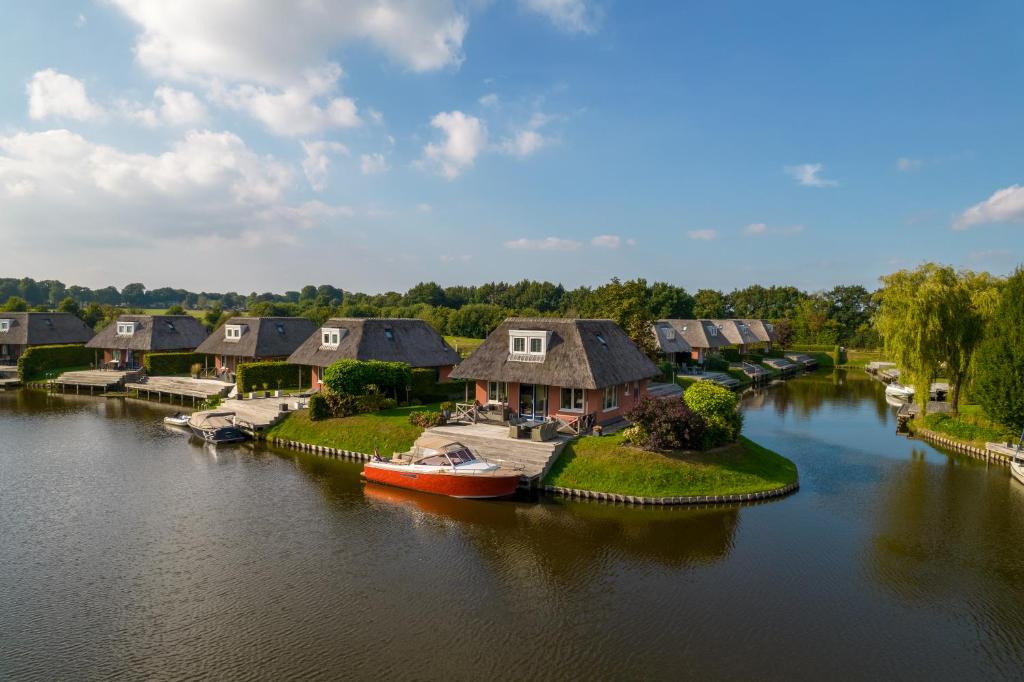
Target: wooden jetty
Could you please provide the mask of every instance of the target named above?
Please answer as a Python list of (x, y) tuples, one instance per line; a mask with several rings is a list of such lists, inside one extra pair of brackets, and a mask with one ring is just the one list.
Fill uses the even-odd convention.
[[(535, 441), (527, 439), (514, 439), (509, 437), (509, 426), (479, 423), (472, 424), (460, 423), (451, 423), (425, 430), (421, 437), (444, 437), (461, 443), (469, 447), (482, 458), (497, 463), (504, 463), (523, 468), (524, 484), (532, 485), (539, 481), (555, 462), (565, 446), (575, 436), (559, 433), (549, 441)], [(381, 453), (388, 456), (392, 453)]]
[(7, 388), (13, 388), (21, 385), (21, 382), (19, 378), (17, 366), (4, 365), (0, 365), (0, 389)]
[(254, 437), (279, 421), (291, 412), (306, 408), (307, 402), (305, 398), (288, 397), (286, 398), (261, 398), (245, 400), (231, 399), (223, 401), (215, 410), (203, 410), (192, 413), (192, 419), (198, 422), (207, 414), (231, 412), (235, 415), (234, 423)]
[(762, 362), (775, 370), (782, 373), (783, 376), (789, 376), (803, 369), (803, 366), (795, 363), (785, 358), (764, 358)]
[(108, 391), (122, 387), (126, 381), (135, 380), (139, 375), (139, 370), (123, 371), (101, 369), (97, 370), (89, 370), (66, 372), (50, 382), (50, 386), (62, 391), (74, 390), (75, 393), (80, 393), (87, 389), (89, 393)]
[(211, 379), (196, 379), (185, 377), (153, 376), (155, 377), (142, 377), (135, 381), (129, 381), (124, 384), (126, 390), (135, 392), (136, 397), (155, 398), (162, 401), (165, 397), (173, 401), (177, 399), (182, 405), (189, 399), (193, 405), (216, 396), (224, 397), (229, 393), (235, 384)]

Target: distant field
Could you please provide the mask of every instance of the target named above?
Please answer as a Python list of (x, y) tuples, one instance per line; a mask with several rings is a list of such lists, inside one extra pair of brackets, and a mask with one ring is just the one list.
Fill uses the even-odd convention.
[[(167, 309), (162, 308), (146, 308), (142, 309), (144, 314), (155, 315), (159, 315), (166, 314)], [(202, 310), (186, 310), (187, 314), (193, 317), (201, 320), (205, 314), (206, 311)]]
[(465, 337), (453, 336), (444, 336), (445, 340), (464, 358), (473, 352), (482, 344), (484, 340)]

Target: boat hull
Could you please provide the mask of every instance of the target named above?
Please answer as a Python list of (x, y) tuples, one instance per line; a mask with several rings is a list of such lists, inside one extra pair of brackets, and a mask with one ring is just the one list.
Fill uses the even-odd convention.
[(248, 435), (242, 430), (235, 427), (223, 427), (212, 429), (204, 429), (193, 426), (190, 428), (196, 436), (209, 443), (216, 444), (222, 444), (240, 442), (248, 439)]
[(507, 475), (465, 475), (442, 473), (429, 473), (397, 470), (392, 468), (381, 468), (368, 465), (364, 468), (363, 475), (367, 481), (430, 493), (459, 498), (476, 499), (498, 498), (512, 496), (517, 490), (520, 478), (519, 474)]
[(1022, 484), (1024, 484), (1024, 461), (1020, 460), (1013, 460), (1010, 465), (1010, 470), (1011, 474), (1016, 480)]

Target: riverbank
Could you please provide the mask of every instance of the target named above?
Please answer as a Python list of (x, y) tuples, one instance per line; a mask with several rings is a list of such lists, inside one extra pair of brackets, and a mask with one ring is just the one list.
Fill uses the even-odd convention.
[(380, 412), (314, 421), (310, 419), (308, 410), (294, 412), (267, 430), (265, 435), (268, 441), (278, 440), (296, 442), (314, 446), (372, 454), (376, 448), (383, 457), (389, 457), (394, 452), (407, 452), (424, 429), (409, 423), (409, 414), (414, 411), (436, 411), (440, 409), (439, 403), (433, 405), (400, 407)]
[(661, 453), (645, 451), (623, 443), (621, 434), (602, 437), (584, 437), (570, 443), (543, 481), (545, 488), (557, 492), (567, 490), (654, 499), (701, 497), (752, 499), (745, 496), (793, 490), (798, 483), (797, 466), (788, 459), (742, 436), (737, 443), (708, 452), (673, 451)]

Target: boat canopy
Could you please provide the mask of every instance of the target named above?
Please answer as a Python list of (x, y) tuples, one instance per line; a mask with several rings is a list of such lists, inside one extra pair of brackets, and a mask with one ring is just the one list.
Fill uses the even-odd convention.
[(418, 439), (411, 452), (413, 464), (434, 465), (446, 466), (450, 464), (455, 465), (476, 461), (476, 457), (468, 447), (458, 442), (446, 437), (430, 435), (423, 435)]

